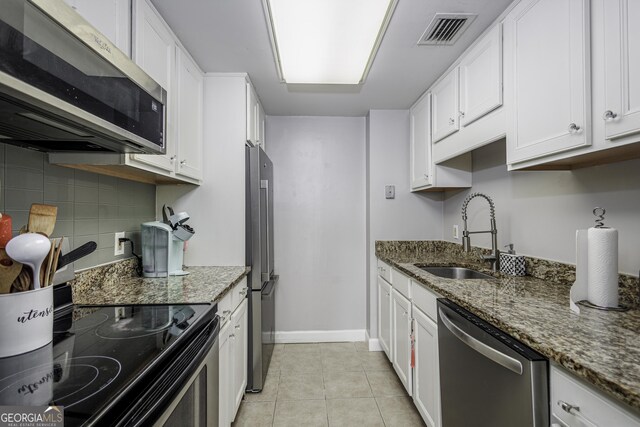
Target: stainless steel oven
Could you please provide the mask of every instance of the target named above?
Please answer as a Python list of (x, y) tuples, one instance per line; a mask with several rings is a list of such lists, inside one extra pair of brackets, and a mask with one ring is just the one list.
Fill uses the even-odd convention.
[(192, 426), (197, 427), (209, 427), (218, 426), (218, 414), (219, 410), (218, 403), (218, 391), (219, 379), (218, 375), (219, 363), (219, 348), (217, 339), (196, 371), (187, 381), (157, 421), (153, 426), (174, 427)]
[(442, 425), (448, 427), (500, 427), (504, 426), (537, 427), (549, 427), (549, 415), (547, 359), (503, 332), (447, 299), (438, 299), (438, 335), (442, 420)]

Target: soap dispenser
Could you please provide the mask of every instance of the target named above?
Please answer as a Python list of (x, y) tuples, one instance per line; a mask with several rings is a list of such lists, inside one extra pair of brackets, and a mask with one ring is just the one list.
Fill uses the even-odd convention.
[(507, 252), (500, 252), (500, 271), (505, 274), (513, 276), (522, 276), (526, 275), (525, 257), (521, 255), (516, 255), (514, 248), (514, 244), (510, 243), (504, 247), (507, 248)]

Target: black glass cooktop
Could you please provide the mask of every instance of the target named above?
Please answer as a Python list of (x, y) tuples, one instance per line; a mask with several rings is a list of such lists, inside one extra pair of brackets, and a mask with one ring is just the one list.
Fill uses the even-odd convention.
[(99, 424), (112, 424), (114, 416), (131, 406), (133, 400), (148, 388), (170, 359), (175, 358), (194, 335), (213, 319), (216, 310), (210, 305), (125, 306), (91, 307), (77, 306), (55, 314), (53, 343), (34, 351), (17, 356), (0, 359), (0, 405), (60, 405), (64, 407), (65, 426), (73, 426), (101, 420), (112, 419)]

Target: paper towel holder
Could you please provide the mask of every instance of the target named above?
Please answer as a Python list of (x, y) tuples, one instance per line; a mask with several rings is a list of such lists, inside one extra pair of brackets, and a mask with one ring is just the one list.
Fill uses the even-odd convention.
[(619, 305), (617, 306), (619, 307), (604, 307), (596, 305), (592, 303), (587, 300), (581, 300), (576, 302), (576, 304), (589, 308), (591, 308), (603, 311), (625, 312), (631, 309), (630, 308), (630, 307)]

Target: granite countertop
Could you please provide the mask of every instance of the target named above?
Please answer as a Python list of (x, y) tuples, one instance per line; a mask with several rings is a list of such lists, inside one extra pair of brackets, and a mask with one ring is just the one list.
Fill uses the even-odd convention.
[(497, 274), (497, 278), (490, 280), (461, 280), (440, 278), (422, 270), (413, 264), (437, 266), (460, 266), (491, 273), (486, 267), (469, 257), (462, 257), (447, 250), (439, 249), (416, 251), (398, 247), (396, 253), (392, 248), (380, 246), (387, 242), (376, 242), (376, 256), (414, 279), (418, 283), (449, 299), (496, 326), (598, 388), (636, 409), (640, 409), (640, 311), (636, 308), (626, 312), (606, 312), (582, 307), (579, 315), (569, 309), (569, 285), (536, 278), (531, 276), (515, 277)]
[(241, 266), (237, 267), (218, 266), (210, 267), (185, 267), (189, 274), (184, 276), (174, 276), (166, 278), (148, 278), (132, 277), (128, 270), (128, 265), (122, 263), (109, 266), (107, 270), (98, 268), (81, 273), (72, 283), (73, 300), (74, 304), (85, 305), (114, 304), (181, 304), (212, 303), (217, 302), (236, 284), (249, 273), (250, 267)]

